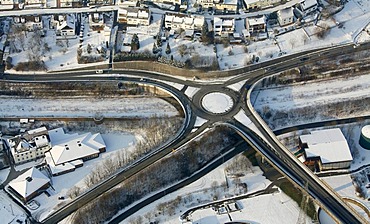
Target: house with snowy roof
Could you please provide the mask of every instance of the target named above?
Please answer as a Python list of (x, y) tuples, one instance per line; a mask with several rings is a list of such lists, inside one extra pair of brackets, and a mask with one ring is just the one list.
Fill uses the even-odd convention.
[(62, 128), (58, 128), (49, 131), (50, 138), (52, 147), (46, 155), (46, 161), (53, 175), (59, 175), (63, 173), (72, 171), (76, 168), (82, 166), (84, 161), (98, 157), (100, 153), (105, 152), (106, 150), (106, 146), (104, 141), (100, 133), (93, 134), (89, 133), (78, 135), (80, 134), (66, 134)]
[(16, 26), (25, 26), (26, 30), (30, 32), (37, 30), (41, 30), (43, 29), (43, 25), (41, 16), (25, 15), (27, 16), (17, 16), (13, 17), (13, 24)]
[(68, 37), (75, 37), (76, 33), (76, 21), (75, 14), (59, 15), (55, 14), (57, 15), (55, 15), (51, 17), (51, 22), (52, 26), (56, 29), (56, 34), (57, 36)]
[(130, 26), (136, 26), (140, 25), (147, 26), (150, 24), (150, 20), (151, 14), (149, 9), (147, 9), (128, 7), (130, 8), (119, 8), (118, 12), (118, 16), (117, 18), (120, 23), (126, 24)]
[(214, 7), (216, 10), (227, 11), (236, 12), (238, 8), (238, 0), (220, 0), (218, 1), (214, 1)]
[(278, 20), (280, 26), (284, 26), (290, 24), (291, 24), (295, 21), (294, 20), (293, 8), (291, 7), (283, 9), (282, 9), (277, 12)]
[(12, 195), (26, 203), (31, 199), (39, 195), (45, 191), (43, 190), (45, 190), (51, 186), (51, 184), (50, 179), (37, 169), (38, 168), (33, 167), (9, 183), (7, 188), (11, 194)]
[(298, 9), (302, 12), (303, 16), (305, 16), (317, 10), (318, 6), (317, 0), (305, 0), (301, 2), (300, 3), (298, 7)]
[(235, 19), (233, 18), (224, 18), (214, 17), (214, 26), (213, 28), (215, 37), (226, 37), (226, 38), (233, 34), (235, 30)]
[(15, 1), (13, 0), (0, 0), (0, 10), (9, 10), (14, 8), (14, 5)]
[(51, 148), (47, 129), (44, 127), (39, 127), (41, 128), (34, 129), (26, 132), (26, 133), (7, 139), (7, 142), (10, 148), (11, 153), (15, 164), (20, 164), (35, 160), (40, 158), (44, 156), (47, 151)]
[(349, 147), (345, 138), (343, 134), (339, 128), (333, 128), (335, 129), (330, 129), (314, 131), (307, 135), (301, 135), (299, 138), (299, 144), (300, 148), (304, 150), (303, 157), (304, 155), (303, 161), (306, 165), (310, 166), (314, 166), (319, 165), (320, 170), (343, 169), (349, 168), (350, 165), (353, 159)]

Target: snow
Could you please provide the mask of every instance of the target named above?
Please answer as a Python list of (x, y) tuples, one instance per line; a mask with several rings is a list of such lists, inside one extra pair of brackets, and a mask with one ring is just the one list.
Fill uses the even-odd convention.
[(175, 88), (179, 90), (181, 90), (184, 86), (184, 85), (172, 82), (166, 81), (162, 81), (162, 82)]
[[(345, 175), (339, 175), (327, 177), (323, 177), (322, 180), (323, 180), (337, 192), (340, 196), (345, 197), (351, 198), (363, 203), (364, 204), (368, 207), (370, 206), (370, 205), (369, 201), (360, 198), (356, 196), (355, 192), (355, 188), (352, 182), (351, 176), (347, 174)], [(349, 204), (362, 216), (366, 218), (369, 222), (369, 218), (370, 219), (362, 209), (352, 203), (347, 203)]]
[[(96, 98), (86, 97), (64, 98), (21, 98), (0, 96), (0, 116), (3, 117), (95, 117), (97, 113), (105, 117), (149, 117), (159, 115), (175, 116), (179, 113), (172, 105), (161, 99), (148, 97), (144, 98)], [(162, 108), (159, 112), (157, 108)]]
[(0, 172), (0, 184), (2, 184), (7, 178), (10, 171), (10, 168), (5, 168), (7, 169), (1, 169)]
[(202, 105), (204, 108), (206, 110), (212, 113), (218, 114), (227, 112), (228, 111), (231, 109), (234, 103), (231, 97), (223, 93), (215, 92), (211, 93), (210, 93), (204, 96), (202, 100)]
[[(340, 102), (344, 100), (350, 100), (359, 99), (366, 97), (370, 94), (370, 75), (364, 75), (352, 77), (345, 77), (305, 83), (299, 83), (295, 85), (281, 86), (264, 89), (260, 89), (253, 107), (257, 110), (262, 110), (263, 106), (268, 105), (271, 109), (288, 111), (294, 108), (301, 108), (311, 106), (316, 106), (319, 104), (326, 104), (336, 102)], [(252, 104), (255, 101), (251, 100)]]
[(192, 87), (190, 86), (186, 89), (185, 94), (186, 95), (190, 98), (192, 98), (200, 88)]
[(237, 83), (235, 83), (227, 87), (237, 92), (239, 92), (244, 85), (247, 80), (243, 80)]
[(24, 223), (27, 217), (27, 216), (19, 206), (12, 201), (4, 191), (0, 191), (0, 203), (1, 201), (0, 208), (0, 212), (1, 222), (4, 223), (14, 224), (18, 223), (17, 220), (23, 221)]
[(209, 120), (204, 119), (200, 117), (197, 117), (195, 122), (194, 127), (200, 127), (201, 126)]

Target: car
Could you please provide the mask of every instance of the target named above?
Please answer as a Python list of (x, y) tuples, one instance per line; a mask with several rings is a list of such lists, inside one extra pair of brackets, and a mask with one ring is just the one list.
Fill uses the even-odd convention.
[(141, 81), (145, 82), (147, 80), (144, 78), (140, 78), (140, 82)]
[(101, 74), (105, 71), (101, 70), (96, 70), (96, 72), (95, 70), (96, 74)]

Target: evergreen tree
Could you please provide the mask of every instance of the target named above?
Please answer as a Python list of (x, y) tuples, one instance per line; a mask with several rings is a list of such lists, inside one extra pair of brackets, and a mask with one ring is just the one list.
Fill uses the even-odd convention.
[(171, 53), (171, 49), (169, 43), (167, 43), (166, 51), (165, 52), (166, 54), (170, 54)]
[(140, 47), (139, 39), (137, 34), (134, 34), (131, 41), (131, 50), (134, 50), (135, 51), (139, 49)]

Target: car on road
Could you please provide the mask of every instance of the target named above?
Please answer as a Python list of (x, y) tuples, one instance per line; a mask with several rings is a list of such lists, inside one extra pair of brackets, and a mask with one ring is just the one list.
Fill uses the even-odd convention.
[(96, 70), (96, 72), (95, 70), (96, 74), (101, 74), (105, 72), (102, 70)]

